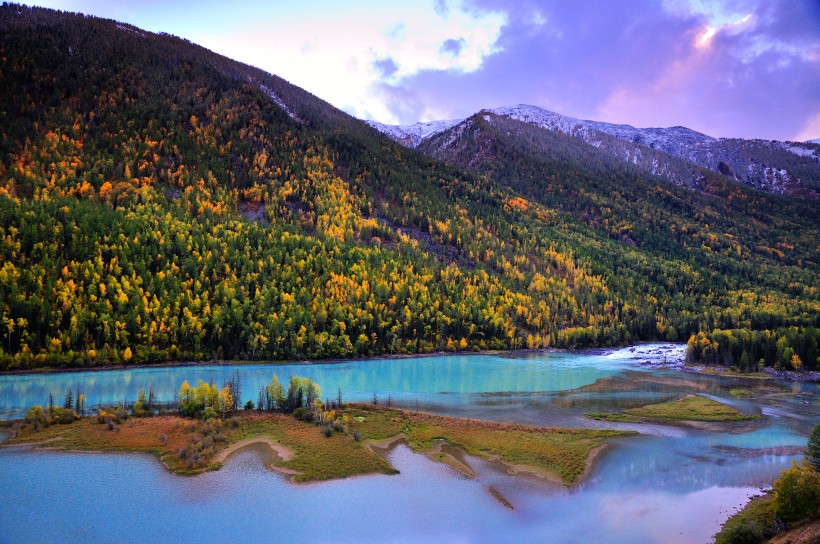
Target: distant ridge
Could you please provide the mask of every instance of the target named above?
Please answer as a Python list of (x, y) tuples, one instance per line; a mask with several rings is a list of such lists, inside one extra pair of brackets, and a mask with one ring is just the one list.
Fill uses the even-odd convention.
[[(647, 172), (664, 178), (676, 184), (696, 188), (702, 179), (699, 167), (721, 174), (758, 189), (774, 193), (806, 196), (817, 199), (820, 186), (820, 150), (815, 145), (820, 139), (803, 143), (729, 138), (715, 138), (681, 126), (662, 128), (638, 128), (628, 125), (577, 119), (529, 105), (518, 105), (484, 110), (477, 113), (507, 117), (542, 129), (566, 134), (606, 151), (613, 157), (639, 166)], [(403, 145), (414, 148), (465, 121), (451, 120), (400, 126), (386, 125), (370, 121), (369, 124)], [(670, 157), (687, 162), (670, 161)]]

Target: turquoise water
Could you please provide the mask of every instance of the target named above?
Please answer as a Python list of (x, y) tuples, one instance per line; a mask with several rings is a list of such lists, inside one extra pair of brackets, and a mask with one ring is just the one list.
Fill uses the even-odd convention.
[(0, 417), (7, 419), (20, 418), (32, 404), (47, 404), (51, 393), (56, 402), (61, 404), (68, 390), (80, 389), (87, 395), (89, 406), (117, 404), (124, 399), (133, 403), (140, 388), (147, 390), (153, 384), (158, 401), (172, 401), (184, 379), (194, 386), (200, 380), (221, 385), (228, 381), (236, 370), (240, 373), (244, 399), (256, 401), (259, 389), (275, 375), (284, 383), (293, 375), (311, 378), (320, 385), (327, 396), (335, 398), (337, 391), (341, 387), (345, 401), (370, 401), (375, 393), (385, 402), (390, 395), (394, 402), (406, 404), (416, 403), (455, 405), (464, 404), (471, 394), (489, 392), (547, 392), (567, 390), (590, 384), (601, 378), (615, 375), (630, 364), (625, 359), (603, 356), (581, 356), (562, 353), (552, 353), (537, 357), (516, 358), (488, 355), (443, 356), (386, 360), (361, 360), (329, 364), (244, 365), (240, 366), (212, 365), (38, 374), (0, 375)]
[[(372, 476), (311, 485), (293, 485), (265, 467), (258, 451), (241, 451), (216, 472), (190, 478), (172, 476), (152, 457), (140, 455), (54, 453), (0, 447), (0, 542), (242, 542), (271, 540), (293, 542), (525, 542), (706, 543), (723, 521), (798, 456), (780, 453), (784, 446), (803, 446), (812, 425), (820, 421), (818, 386), (767, 385), (768, 390), (750, 400), (736, 400), (728, 391), (739, 386), (752, 387), (753, 382), (700, 377), (642, 366), (640, 361), (659, 357), (650, 345), (635, 353), (623, 349), (608, 355), (549, 354), (543, 357), (511, 358), (489, 356), (449, 357), (282, 367), (241, 367), (243, 383), (267, 381), (274, 370), (281, 378), (293, 372), (312, 377), (330, 391), (341, 384), (347, 398), (371, 399), (374, 388), (381, 399), (392, 395), (397, 404), (419, 405), (421, 409), (455, 415), (546, 424), (634, 428), (644, 435), (616, 441), (602, 454), (589, 478), (571, 490), (547, 482), (510, 476), (481, 460), (469, 459), (480, 477), (471, 480), (400, 445), (390, 459), (402, 473), (395, 476)], [(734, 432), (712, 432), (676, 426), (600, 423), (579, 416), (587, 410), (610, 410), (674, 397), (692, 391), (735, 404), (742, 411), (764, 414), (763, 420)], [(182, 377), (191, 380), (211, 375), (216, 383), (230, 375), (232, 368), (207, 367), (88, 373), (84, 388), (103, 403), (151, 383), (172, 395)], [(84, 376), (75, 374), (28, 376), (25, 389), (35, 397), (20, 398), (8, 390), (16, 378), (0, 380), (0, 410), (12, 415), (44, 393), (77, 384)], [(489, 493), (491, 487), (513, 504), (514, 510), (507, 509)]]

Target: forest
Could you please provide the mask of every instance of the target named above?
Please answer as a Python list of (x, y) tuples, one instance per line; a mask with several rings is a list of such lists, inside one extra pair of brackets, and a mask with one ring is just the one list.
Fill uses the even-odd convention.
[[(515, 149), (489, 167), (444, 163), (393, 143), (364, 124), (275, 76), (219, 56), (182, 39), (92, 17), (4, 3), (0, 15), (0, 369), (143, 364), (174, 360), (331, 358), (442, 351), (615, 345), (642, 340), (686, 341), (736, 329), (757, 337), (767, 330), (788, 342), (803, 368), (816, 369), (819, 314), (817, 204), (758, 192), (716, 176), (695, 192), (590, 159), (588, 168), (557, 156), (550, 160)], [(733, 349), (729, 357), (774, 365), (784, 357), (786, 346), (773, 359), (758, 349)], [(713, 355), (697, 341), (692, 358), (710, 362)], [(804, 336), (812, 338), (814, 348), (801, 348)]]

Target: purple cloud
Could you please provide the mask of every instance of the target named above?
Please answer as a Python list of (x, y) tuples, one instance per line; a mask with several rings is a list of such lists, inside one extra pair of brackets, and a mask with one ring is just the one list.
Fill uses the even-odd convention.
[[(647, 126), (683, 125), (716, 136), (732, 136), (789, 139), (801, 132), (820, 111), (820, 9), (811, 1), (777, 0), (749, 0), (718, 5), (724, 15), (719, 21), (680, 2), (672, 10), (655, 1), (604, 2), (585, 0), (570, 2), (527, 0), (512, 4), (499, 0), (475, 0), (471, 9), (501, 11), (508, 15), (497, 44), (501, 51), (486, 58), (480, 70), (470, 73), (427, 71), (402, 79), (390, 92), (426, 106), (426, 111), (444, 112), (447, 117), (466, 116), (482, 108), (526, 102), (572, 116)], [(420, 120), (406, 117), (418, 108), (388, 102), (394, 114), (406, 123)]]

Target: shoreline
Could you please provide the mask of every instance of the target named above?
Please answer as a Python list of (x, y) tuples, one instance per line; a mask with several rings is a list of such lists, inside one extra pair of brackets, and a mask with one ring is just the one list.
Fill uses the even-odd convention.
[(758, 372), (750, 373), (745, 373), (737, 371), (733, 371), (725, 367), (717, 366), (693, 365), (688, 365), (684, 363), (677, 367), (681, 371), (690, 374), (713, 377), (720, 377), (734, 379), (756, 380), (761, 382), (770, 380), (779, 381), (783, 381), (791, 383), (820, 383), (820, 371), (799, 371), (776, 370), (770, 367), (767, 367)]
[(269, 360), (253, 360), (231, 359), (192, 361), (188, 360), (168, 361), (151, 364), (112, 364), (82, 367), (49, 367), (5, 370), (0, 370), (0, 376), (9, 375), (28, 375), (81, 372), (101, 372), (123, 370), (180, 367), (221, 366), (233, 366), (237, 367), (259, 365), (274, 366), (297, 365), (332, 364), (360, 361), (384, 361), (445, 356), (473, 356), (490, 355), (501, 356), (510, 355), (514, 356), (562, 353), (597, 355), (606, 355), (620, 349), (656, 344), (663, 345), (686, 345), (680, 342), (647, 341), (607, 347), (561, 348), (520, 348), (505, 350), (452, 351), (440, 351), (412, 354), (387, 354), (358, 357), (343, 357), (315, 359)]
[[(34, 429), (22, 424), (0, 448), (17, 447), (53, 451), (139, 452), (153, 454), (173, 473), (187, 476), (220, 469), (233, 455), (246, 448), (259, 448), (265, 466), (288, 477), (292, 483), (308, 483), (374, 474), (393, 474), (398, 472), (389, 459), (389, 452), (399, 444), (405, 444), (415, 453), (444, 464), (469, 477), (478, 477), (469, 457), (490, 461), (509, 474), (527, 474), (571, 488), (585, 480), (597, 456), (611, 439), (633, 436), (638, 433), (626, 431), (539, 427), (459, 418), (351, 403), (344, 414), (351, 416), (350, 432), (324, 436), (316, 425), (302, 422), (282, 414), (248, 414), (241, 416), (233, 426), (216, 428), (175, 416), (159, 416), (155, 418), (129, 419), (112, 430), (89, 417), (67, 425), (55, 425)], [(530, 450), (516, 446), (521, 435), (525, 435), (541, 457), (521, 457)], [(200, 458), (201, 444), (212, 444), (210, 437), (226, 444)], [(363, 442), (351, 436), (354, 430), (366, 436)]]
[(360, 361), (384, 361), (408, 359), (416, 359), (450, 355), (457, 356), (472, 356), (489, 355), (579, 352), (583, 350), (576, 350), (553, 348), (542, 348), (540, 349), (490, 350), (478, 351), (460, 351), (452, 352), (444, 351), (416, 354), (391, 354), (343, 358), (276, 360), (219, 360), (197, 361), (170, 361), (151, 364), (136, 364), (104, 365), (88, 367), (49, 367), (25, 369), (0, 370), (0, 376), (9, 375), (31, 375), (61, 373), (97, 372), (158, 368), (175, 368), (213, 366), (232, 366), (236, 367), (260, 365), (270, 366), (332, 364)]
[[(164, 459), (164, 455), (147, 451), (133, 450), (106, 450), (63, 448), (57, 445), (62, 438), (54, 438), (47, 440), (6, 444), (0, 443), (0, 449), (23, 449), (31, 451), (62, 454), (127, 455), (145, 455), (156, 459), (170, 475), (185, 477), (195, 477), (220, 470), (237, 454), (249, 447), (264, 446), (272, 456), (272, 462), (263, 462), (263, 466), (285, 477), (290, 485), (301, 486), (319, 485), (323, 483), (382, 475), (400, 474), (398, 470), (392, 474), (373, 473), (350, 475), (324, 480), (299, 482), (294, 479), (302, 472), (278, 464), (289, 461), (296, 453), (269, 437), (259, 436), (245, 439), (227, 446), (216, 455), (206, 470), (193, 474), (180, 473), (171, 468)], [(508, 475), (559, 485), (567, 489), (574, 489), (586, 480), (600, 454), (612, 445), (607, 443), (600, 444), (590, 451), (583, 471), (573, 483), (567, 484), (557, 475), (545, 469), (525, 464), (508, 462), (496, 455), (491, 455), (483, 459), (468, 453), (461, 447), (447, 443), (440, 443), (430, 450), (416, 451), (411, 447), (405, 434), (401, 434), (386, 439), (365, 444), (368, 449), (389, 463), (388, 454), (401, 445), (406, 445), (413, 454), (424, 456), (434, 462), (443, 464), (470, 479), (476, 479), (482, 474), (457, 457), (475, 457), (496, 466)], [(492, 496), (509, 508), (513, 509), (506, 500), (491, 492)], [(451, 448), (457, 451), (457, 455), (443, 451), (442, 446)], [(442, 459), (434, 458), (437, 454), (446, 457)]]

